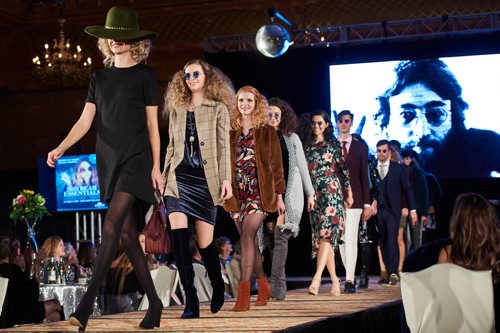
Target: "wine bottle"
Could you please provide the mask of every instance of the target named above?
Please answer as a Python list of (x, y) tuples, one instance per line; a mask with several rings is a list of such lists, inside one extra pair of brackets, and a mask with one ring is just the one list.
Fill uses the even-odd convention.
[(29, 277), (30, 279), (34, 279), (35, 277), (35, 266), (36, 254), (34, 251), (32, 254), (32, 258), (31, 263)]
[(50, 284), (57, 284), (58, 282), (57, 275), (57, 271), (54, 257), (52, 257), (51, 256), (50, 261), (47, 266), (47, 283)]
[(59, 261), (58, 268), (58, 276), (59, 284), (64, 285), (66, 284), (65, 273), (65, 268), (62, 256)]

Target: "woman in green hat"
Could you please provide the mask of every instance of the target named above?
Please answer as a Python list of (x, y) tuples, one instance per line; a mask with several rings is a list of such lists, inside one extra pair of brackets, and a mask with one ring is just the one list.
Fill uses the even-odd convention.
[(89, 34), (99, 38), (98, 46), (104, 57), (105, 68), (94, 73), (91, 80), (85, 106), (81, 115), (66, 138), (61, 142), (57, 148), (48, 153), (47, 164), (52, 167), (65, 151), (81, 139), (90, 128), (94, 119), (97, 133), (96, 152), (101, 199), (108, 203), (108, 209), (103, 227), (103, 238), (96, 261), (94, 272), (86, 293), (75, 312), (70, 317), (70, 324), (77, 326), (83, 332), (93, 309), (94, 298), (117, 251), (120, 238), (138, 278), (149, 299), (149, 308), (144, 318), (140, 324), (141, 328), (149, 329), (159, 327), (163, 305), (157, 294), (140, 245), (135, 221), (131, 208), (138, 199), (155, 204), (154, 189), (163, 189), (163, 181), (160, 169), (160, 141), (157, 117), (158, 106), (157, 85), (153, 70), (143, 63), (148, 57), (151, 46), (150, 39), (157, 37), (156, 33), (139, 29), (137, 13), (131, 9), (122, 7), (113, 7), (108, 12), (105, 26), (90, 26), (84, 30)]

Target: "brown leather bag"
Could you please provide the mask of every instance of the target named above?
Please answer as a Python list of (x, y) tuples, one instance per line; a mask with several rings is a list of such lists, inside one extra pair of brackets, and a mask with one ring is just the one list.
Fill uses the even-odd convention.
[(166, 208), (161, 194), (159, 190), (156, 190), (156, 195), (159, 202), (153, 206), (153, 211), (151, 216), (143, 231), (145, 238), (145, 252), (151, 254), (168, 254), (172, 252), (172, 243), (168, 232), (167, 215)]

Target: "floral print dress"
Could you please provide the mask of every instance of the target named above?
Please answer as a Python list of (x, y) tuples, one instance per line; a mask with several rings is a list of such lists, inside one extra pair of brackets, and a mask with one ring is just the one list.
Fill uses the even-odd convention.
[(316, 257), (319, 247), (320, 239), (328, 239), (333, 247), (337, 246), (341, 237), (341, 233), (344, 228), (345, 213), (344, 198), (343, 192), (350, 191), (350, 185), (348, 171), (342, 157), (341, 143), (336, 139), (335, 141), (324, 141), (312, 145), (306, 149), (306, 157), (313, 187), (315, 191), (316, 199), (316, 207), (310, 212), (310, 216), (312, 233), (312, 258)]
[(240, 211), (231, 213), (231, 217), (242, 222), (245, 216), (257, 213), (267, 215), (264, 211), (262, 206), (258, 183), (255, 154), (255, 143), (252, 130), (251, 128), (247, 134), (241, 134), (236, 145), (236, 179), (238, 186), (238, 197), (240, 204)]

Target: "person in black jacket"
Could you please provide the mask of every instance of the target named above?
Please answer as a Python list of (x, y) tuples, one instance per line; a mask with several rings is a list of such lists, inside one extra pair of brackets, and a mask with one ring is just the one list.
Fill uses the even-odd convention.
[(39, 289), (37, 281), (33, 279), (29, 279), (17, 265), (9, 263), (10, 247), (11, 240), (5, 236), (0, 239), (0, 276), (9, 280), (7, 289), (7, 293), (2, 313), (2, 326), (9, 327), (20, 324), (37, 323), (41, 322), (45, 319), (48, 321), (57, 321), (61, 320), (61, 306), (58, 300), (49, 300), (42, 302), (38, 302), (39, 294)]

